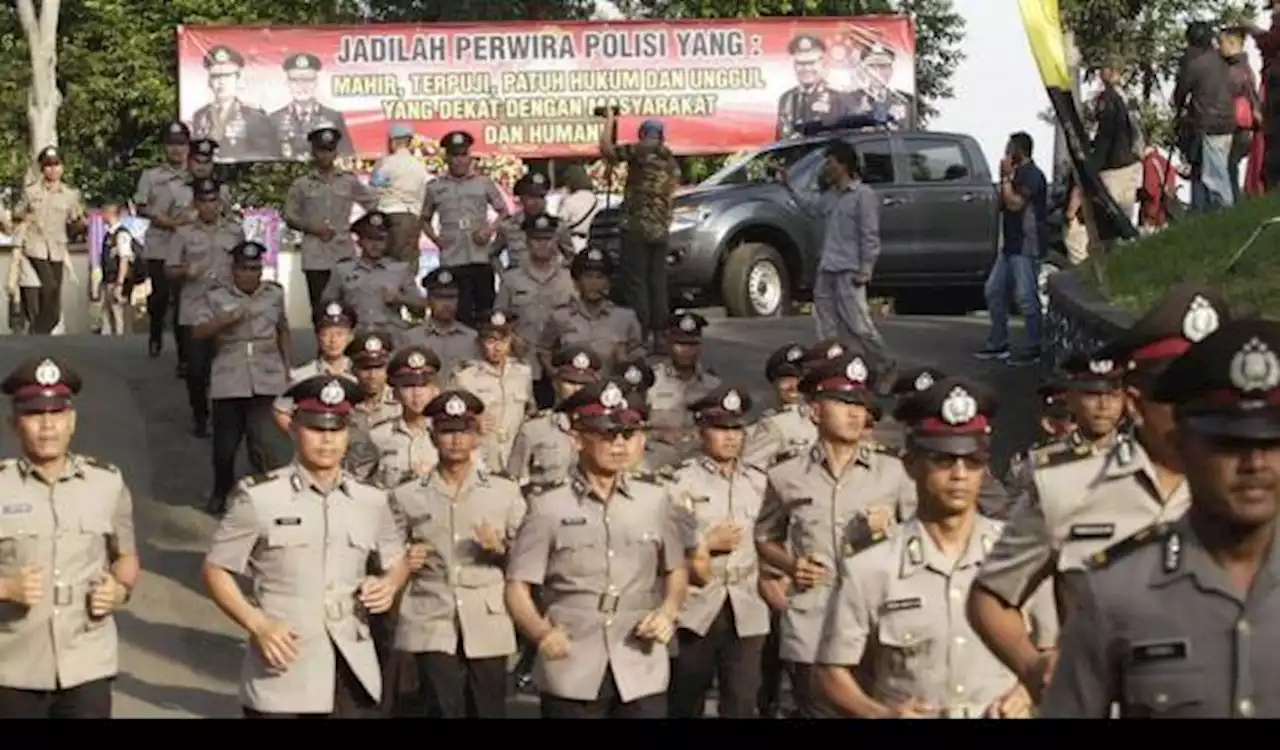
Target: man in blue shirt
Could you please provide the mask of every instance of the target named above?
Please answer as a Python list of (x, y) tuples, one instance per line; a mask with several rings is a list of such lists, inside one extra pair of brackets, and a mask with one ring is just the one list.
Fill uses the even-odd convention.
[[(1040, 348), (1041, 314), (1038, 290), (1038, 265), (1047, 248), (1047, 182), (1044, 174), (1032, 159), (1033, 139), (1024, 132), (1017, 132), (1010, 137), (1000, 168), (1001, 180), (999, 189), (1002, 220), (1002, 246), (986, 282), (984, 291), (991, 322), (991, 328), (984, 348), (975, 354), (978, 358), (1007, 360), (1015, 364), (1033, 363), (1038, 360)], [(1013, 288), (1015, 301), (1024, 316), (1028, 347), (1015, 355), (1010, 351), (1008, 331), (1010, 284)]]

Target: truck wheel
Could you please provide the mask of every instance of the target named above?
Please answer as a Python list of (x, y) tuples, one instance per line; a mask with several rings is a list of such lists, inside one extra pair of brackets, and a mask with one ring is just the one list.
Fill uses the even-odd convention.
[(789, 310), (791, 295), (787, 270), (779, 254), (770, 246), (760, 243), (744, 243), (732, 251), (724, 267), (722, 282), (722, 299), (729, 315), (733, 317), (771, 317), (783, 315)]

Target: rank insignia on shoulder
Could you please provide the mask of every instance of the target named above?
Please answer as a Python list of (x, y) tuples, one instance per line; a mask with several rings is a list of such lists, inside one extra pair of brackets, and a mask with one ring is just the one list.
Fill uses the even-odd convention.
[(121, 473), (119, 468), (108, 462), (89, 456), (83, 456), (82, 458), (85, 464), (101, 470), (116, 473)]
[(563, 484), (563, 481), (547, 481), (549, 482), (528, 483), (521, 489), (525, 497), (538, 496), (543, 494)]
[(668, 465), (659, 468), (656, 473), (657, 477), (663, 480), (670, 481), (674, 481), (677, 475), (677, 471), (676, 467)]
[[(1149, 543), (1166, 536), (1171, 540), (1177, 539), (1177, 535), (1170, 533), (1172, 527), (1164, 522), (1147, 527), (1132, 535), (1090, 556), (1087, 564), (1090, 569), (1099, 569), (1107, 566)], [(1169, 570), (1169, 548), (1166, 544), (1165, 565), (1167, 573), (1176, 570), (1180, 560), (1180, 540), (1172, 542), (1174, 563), (1173, 570)]]
[(801, 455), (801, 451), (796, 449), (787, 449), (775, 455), (770, 465), (772, 467), (797, 457)]
[(633, 480), (653, 484), (659, 484), (660, 482), (658, 475), (652, 472), (640, 470), (638, 470), (631, 473), (630, 476)]
[[(270, 480), (276, 475), (276, 472), (266, 472), (264, 473), (248, 476), (241, 480), (241, 484), (243, 488), (250, 488)], [(300, 479), (295, 485), (295, 490), (300, 489), (301, 484)]]
[(1039, 468), (1047, 468), (1071, 463), (1092, 456), (1093, 452), (1092, 446), (1087, 443), (1076, 445), (1061, 441), (1055, 441), (1033, 451), (1035, 466)]

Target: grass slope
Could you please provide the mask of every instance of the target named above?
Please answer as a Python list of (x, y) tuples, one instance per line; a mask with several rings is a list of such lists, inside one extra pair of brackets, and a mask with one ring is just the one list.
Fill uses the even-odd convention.
[(1220, 284), (1231, 307), (1238, 311), (1253, 310), (1271, 318), (1280, 318), (1280, 224), (1267, 228), (1230, 274), (1223, 271), (1229, 261), (1263, 221), (1280, 215), (1280, 192), (1248, 200), (1227, 211), (1205, 216), (1188, 217), (1162, 232), (1129, 245), (1118, 246), (1111, 254), (1094, 256), (1085, 264), (1080, 275), (1085, 282), (1100, 287), (1111, 302), (1138, 314), (1148, 308), (1170, 285), (1182, 281), (1206, 281)]

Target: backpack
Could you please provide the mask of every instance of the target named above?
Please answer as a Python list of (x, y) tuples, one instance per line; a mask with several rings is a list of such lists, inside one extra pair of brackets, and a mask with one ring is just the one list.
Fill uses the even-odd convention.
[(104, 237), (101, 259), (101, 267), (104, 273), (113, 276), (119, 260), (116, 255), (116, 239), (121, 231), (126, 233), (130, 239), (134, 257), (130, 270), (130, 277), (127, 282), (134, 285), (142, 283), (146, 278), (146, 264), (143, 260), (144, 246), (133, 233), (122, 226), (109, 233)]

